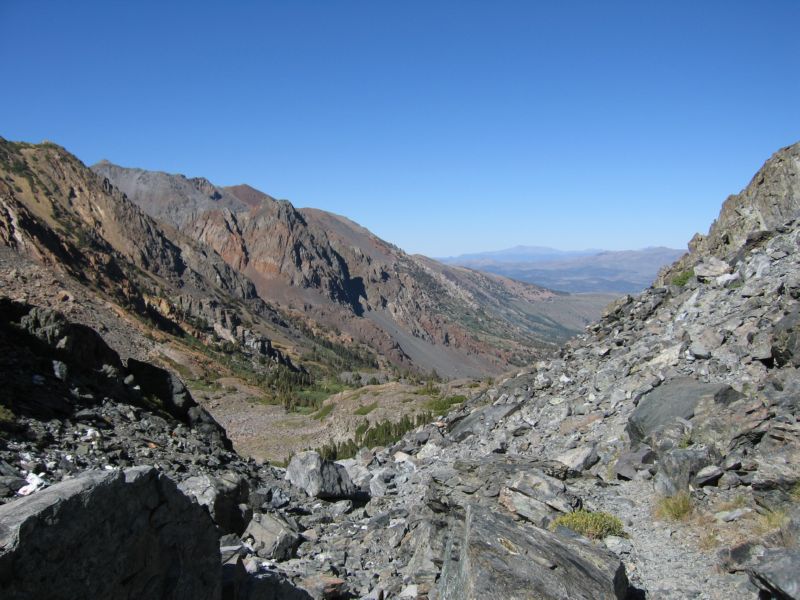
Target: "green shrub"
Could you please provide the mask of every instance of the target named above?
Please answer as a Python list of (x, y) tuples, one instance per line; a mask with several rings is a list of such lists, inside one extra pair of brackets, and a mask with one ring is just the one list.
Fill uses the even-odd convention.
[(467, 400), (466, 396), (460, 395), (456, 395), (445, 398), (438, 398), (432, 399), (426, 403), (425, 408), (436, 414), (446, 414), (454, 406), (462, 403)]
[(326, 417), (332, 412), (334, 408), (334, 404), (330, 403), (332, 404), (323, 405), (318, 412), (313, 415), (313, 419), (314, 418), (318, 420), (322, 420)]
[(663, 497), (658, 500), (655, 511), (655, 515), (659, 518), (674, 520), (685, 520), (693, 512), (693, 506), (691, 497), (688, 492), (683, 492), (671, 497)]
[(15, 416), (13, 412), (9, 409), (1, 404), (0, 405), (0, 423), (11, 423), (15, 421)]
[(672, 280), (672, 284), (681, 287), (685, 286), (691, 278), (695, 276), (694, 269), (689, 269), (682, 272), (675, 276)]
[(550, 527), (552, 531), (561, 526), (565, 527), (580, 534), (592, 539), (601, 539), (610, 535), (621, 536), (625, 535), (622, 522), (616, 517), (608, 513), (602, 512), (592, 512), (585, 510), (579, 510), (566, 514), (560, 516), (554, 520)]
[(790, 491), (790, 496), (792, 500), (796, 502), (800, 502), (800, 482), (796, 482), (793, 486)]
[(439, 386), (435, 385), (433, 380), (428, 380), (423, 387), (416, 389), (415, 393), (420, 395), (437, 396), (439, 393)]
[(362, 406), (355, 410), (354, 414), (362, 416), (366, 415), (373, 411), (378, 405), (378, 401), (374, 402), (374, 403)]

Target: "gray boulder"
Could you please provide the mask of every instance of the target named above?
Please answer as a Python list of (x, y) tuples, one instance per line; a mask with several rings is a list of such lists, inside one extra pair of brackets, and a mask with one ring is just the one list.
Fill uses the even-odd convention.
[(673, 496), (688, 489), (693, 480), (707, 466), (714, 465), (720, 460), (720, 456), (713, 447), (700, 446), (686, 449), (671, 449), (660, 458), (654, 484), (656, 492), (665, 496)]
[(712, 256), (704, 258), (702, 262), (698, 264), (694, 267), (695, 276), (701, 279), (708, 279), (713, 278), (730, 273), (732, 269), (728, 263)]
[(197, 503), (206, 508), (222, 534), (233, 533), (239, 535), (245, 530), (252, 514), (247, 505), (249, 497), (249, 485), (243, 477), (234, 473), (226, 472), (217, 477), (206, 475), (201, 475), (188, 478), (179, 484), (179, 489), (187, 495), (195, 499)]
[(618, 558), (605, 548), (573, 539), (564, 538), (540, 528), (516, 523), (510, 518), (496, 513), (484, 507), (468, 505), (464, 526), (456, 525), (448, 542), (439, 587), (441, 600), (467, 600), (493, 598), (535, 598), (541, 600), (587, 600), (622, 599), (627, 596), (629, 586), (624, 567)]
[(184, 600), (219, 599), (221, 591), (220, 555), (216, 530), (207, 513), (179, 491), (173, 482), (150, 467), (137, 467), (119, 471), (91, 471), (14, 502), (0, 506), (0, 596), (5, 600), (25, 600), (36, 598), (52, 600), (82, 598), (118, 600), (143, 598)]
[(595, 444), (589, 444), (572, 449), (564, 452), (555, 457), (555, 459), (568, 467), (572, 470), (577, 472), (581, 472), (594, 466), (599, 460)]
[(800, 599), (800, 550), (794, 549), (767, 549), (752, 567), (745, 569), (751, 580), (761, 591), (764, 598), (776, 598), (782, 600), (795, 600)]
[(630, 415), (627, 427), (632, 446), (636, 446), (653, 434), (675, 423), (677, 418), (688, 420), (693, 417), (698, 404), (704, 399), (710, 399), (719, 404), (726, 405), (742, 396), (728, 385), (703, 383), (691, 378), (680, 378), (665, 383), (643, 396), (638, 405)]
[(505, 487), (501, 488), (498, 499), (499, 503), (514, 515), (521, 517), (541, 527), (546, 527), (560, 514), (568, 513), (580, 508), (582, 504), (581, 499), (568, 491), (566, 485), (561, 481), (533, 469), (516, 475)]
[(358, 492), (356, 486), (352, 483), (345, 467), (336, 463), (322, 459), (318, 453), (313, 451), (306, 451), (295, 455), (287, 468), (285, 477), (289, 482), (305, 491), (309, 496), (325, 499), (344, 499), (357, 497)]
[(614, 473), (617, 479), (628, 480), (632, 480), (636, 478), (637, 474), (641, 471), (649, 470), (655, 460), (655, 454), (649, 446), (643, 445), (634, 450), (623, 453), (616, 462), (614, 468)]
[(491, 405), (476, 410), (464, 418), (456, 422), (449, 431), (449, 437), (454, 441), (459, 442), (463, 441), (473, 434), (479, 437), (484, 437), (501, 421), (520, 409), (520, 404), (516, 403), (509, 404)]
[(200, 422), (216, 424), (207, 412), (199, 406), (181, 380), (176, 375), (149, 363), (130, 358), (127, 362), (127, 371), (133, 375), (135, 383), (139, 385), (143, 396), (157, 398), (166, 412), (184, 423), (193, 424)]
[(794, 311), (780, 320), (774, 327), (772, 338), (772, 354), (778, 366), (790, 365), (796, 367), (800, 367), (800, 311)]
[(263, 558), (282, 561), (290, 559), (299, 546), (301, 539), (296, 527), (277, 514), (264, 514), (256, 513), (241, 537), (250, 544), (257, 555)]

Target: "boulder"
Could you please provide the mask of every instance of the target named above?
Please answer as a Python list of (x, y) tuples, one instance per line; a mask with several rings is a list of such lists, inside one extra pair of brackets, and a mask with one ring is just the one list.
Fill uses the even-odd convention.
[(673, 496), (688, 489), (690, 484), (705, 467), (716, 464), (720, 460), (720, 456), (712, 446), (700, 446), (686, 449), (677, 448), (668, 451), (660, 458), (655, 479), (655, 491), (664, 496)]
[(707, 279), (714, 278), (731, 273), (731, 266), (726, 262), (712, 256), (709, 256), (704, 258), (702, 262), (698, 264), (694, 267), (695, 276), (699, 279)]
[(726, 405), (742, 396), (728, 385), (703, 383), (691, 378), (680, 378), (665, 383), (644, 395), (630, 416), (626, 428), (633, 446), (644, 441), (651, 435), (673, 424), (677, 418), (688, 420), (693, 417), (698, 403), (707, 397), (722, 405)]
[(580, 472), (590, 468), (596, 464), (599, 460), (595, 445), (592, 444), (568, 450), (554, 458), (574, 471)]
[(464, 523), (454, 523), (444, 555), (445, 559), (439, 584), (440, 599), (445, 600), (468, 600), (492, 598), (536, 598), (542, 600), (587, 600), (622, 599), (627, 597), (629, 586), (624, 566), (617, 557), (605, 548), (572, 539), (564, 538), (538, 527), (516, 523), (512, 519), (477, 505), (468, 505)]
[(582, 507), (581, 499), (568, 491), (566, 485), (561, 481), (542, 473), (531, 470), (517, 474), (508, 484), (500, 490), (498, 502), (513, 514), (523, 518), (541, 527), (546, 527), (560, 514), (569, 513)]
[(512, 403), (487, 406), (476, 410), (464, 418), (456, 422), (449, 431), (449, 437), (454, 441), (459, 442), (463, 441), (473, 434), (479, 437), (484, 437), (501, 421), (520, 409), (520, 403)]
[(175, 483), (151, 467), (137, 467), (119, 471), (90, 471), (27, 497), (0, 507), (0, 597), (6, 600), (91, 598), (101, 600), (151, 598), (183, 600), (219, 599), (221, 591), (220, 556), (217, 533), (207, 513), (179, 491)]
[(109, 346), (97, 332), (85, 325), (70, 322), (62, 313), (48, 308), (27, 306), (16, 302), (18, 307), (25, 307), (31, 310), (19, 320), (21, 327), (50, 346), (62, 352), (64, 356), (68, 356), (72, 362), (79, 364), (85, 369), (94, 369), (98, 370), (105, 364), (119, 369), (122, 365), (118, 354)]
[(281, 561), (291, 559), (301, 541), (300, 535), (295, 527), (279, 515), (275, 514), (264, 514), (256, 513), (241, 537), (250, 544), (257, 555), (263, 558)]
[(210, 416), (199, 406), (181, 380), (176, 375), (149, 363), (130, 358), (127, 362), (127, 371), (134, 376), (134, 381), (140, 388), (143, 396), (157, 398), (166, 412), (184, 423), (193, 424), (198, 421), (209, 421)]
[(800, 367), (800, 311), (795, 311), (783, 317), (774, 327), (772, 338), (772, 354), (778, 366), (790, 365), (794, 367)]
[(206, 475), (201, 475), (188, 478), (179, 484), (179, 489), (187, 495), (195, 499), (197, 503), (206, 508), (222, 534), (233, 533), (240, 535), (245, 529), (252, 515), (247, 505), (249, 498), (249, 485), (243, 477), (234, 473), (226, 472), (217, 477)]
[(618, 479), (627, 480), (632, 480), (636, 477), (638, 472), (648, 470), (653, 464), (655, 460), (655, 454), (649, 446), (643, 445), (635, 449), (621, 454), (614, 466), (614, 473)]
[(313, 451), (305, 451), (294, 456), (287, 468), (285, 477), (289, 482), (305, 491), (309, 496), (325, 499), (344, 499), (357, 497), (358, 492), (356, 486), (352, 483), (345, 467), (336, 463), (322, 459), (318, 453)]
[(800, 600), (800, 550), (794, 549), (767, 549), (761, 557), (756, 560), (754, 565), (745, 570), (752, 581), (761, 591), (761, 597), (770, 598), (776, 598), (782, 600)]

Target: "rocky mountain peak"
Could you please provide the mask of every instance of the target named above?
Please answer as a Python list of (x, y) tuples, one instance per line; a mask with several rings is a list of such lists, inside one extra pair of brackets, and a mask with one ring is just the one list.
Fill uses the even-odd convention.
[(664, 271), (659, 278), (659, 283), (667, 283), (682, 272), (691, 269), (705, 258), (711, 257), (722, 260), (729, 260), (747, 244), (757, 244), (765, 232), (774, 230), (787, 222), (800, 216), (800, 142), (779, 150), (761, 167), (744, 190), (738, 194), (729, 196), (725, 201), (718, 217), (711, 226), (707, 235), (696, 235), (689, 244), (690, 251), (688, 255)]

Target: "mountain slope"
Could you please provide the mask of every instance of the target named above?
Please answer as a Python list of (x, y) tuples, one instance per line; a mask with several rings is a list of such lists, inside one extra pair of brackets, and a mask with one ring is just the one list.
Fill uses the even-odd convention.
[[(539, 287), (455, 267), (448, 267), (424, 257), (410, 256), (348, 219), (314, 209), (299, 209), (244, 185), (197, 192), (185, 177), (127, 169), (104, 162), (92, 167), (106, 177), (155, 218), (165, 218), (189, 237), (212, 247), (231, 266), (254, 282), (260, 295), (273, 301), (293, 316), (342, 333), (373, 348), (396, 365), (453, 376), (496, 373), (510, 364), (521, 364), (541, 350), (567, 338), (584, 326), (608, 298), (574, 300)], [(188, 217), (175, 218), (175, 212), (187, 213)]]
[(160, 331), (173, 336), (176, 341), (194, 339), (213, 349), (233, 344), (244, 357), (268, 371), (272, 364), (295, 368), (290, 359), (271, 343), (276, 338), (285, 346), (302, 342), (303, 336), (286, 323), (284, 316), (258, 296), (255, 286), (210, 249), (177, 232), (169, 232), (121, 194), (108, 181), (94, 174), (73, 156), (54, 144), (31, 145), (0, 140), (0, 244), (67, 276), (88, 294), (111, 304), (121, 320), (120, 329), (136, 324), (130, 334), (154, 336)]

